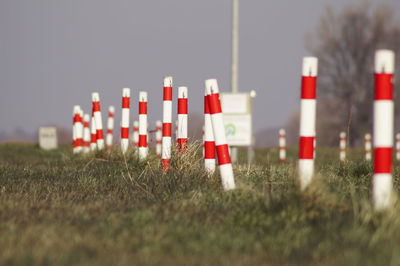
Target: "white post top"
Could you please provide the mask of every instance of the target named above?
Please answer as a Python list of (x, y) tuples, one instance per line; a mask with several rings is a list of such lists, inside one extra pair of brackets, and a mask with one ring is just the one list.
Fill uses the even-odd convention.
[(122, 93), (123, 97), (130, 97), (131, 91), (131, 89), (129, 88), (123, 88), (123, 89)]
[(92, 101), (95, 102), (99, 102), (100, 100), (99, 93), (97, 92), (93, 92), (92, 95)]
[(84, 122), (89, 122), (90, 118), (89, 114), (84, 114)]
[(366, 135), (365, 133), (365, 139), (371, 139), (371, 134), (367, 133)]
[(156, 121), (156, 126), (159, 127), (163, 126), (162, 125), (162, 122), (159, 120)]
[(182, 86), (178, 87), (178, 98), (182, 98), (187, 99), (188, 97), (187, 98), (188, 94), (188, 88), (185, 86)]
[(346, 132), (342, 132), (344, 131), (340, 132), (340, 138), (345, 138), (346, 136)]
[(73, 110), (73, 115), (78, 114), (80, 110), (81, 109), (79, 105), (74, 105)]
[(171, 76), (167, 76), (165, 77), (164, 78), (164, 87), (172, 87), (173, 85), (173, 77)]
[(83, 110), (81, 108), (79, 111), (79, 115), (82, 119), (83, 117)]
[(140, 91), (139, 94), (139, 102), (147, 102), (148, 96), (146, 91)]
[(396, 135), (396, 139), (400, 139), (400, 133), (397, 133)]
[(136, 119), (133, 123), (134, 128), (135, 127), (138, 127), (139, 125), (139, 123)]
[(285, 129), (280, 129), (279, 132), (280, 135), (285, 135), (286, 133)]
[(392, 74), (394, 73), (395, 55), (393, 51), (384, 49), (382, 50), (377, 50), (375, 53), (375, 73), (383, 73)]
[(110, 113), (114, 113), (115, 111), (115, 110), (114, 106), (110, 105), (112, 106), (109, 106), (109, 111)]
[(302, 76), (316, 77), (318, 73), (318, 58), (314, 57), (304, 57), (303, 59), (302, 72)]
[(205, 81), (205, 84), (208, 96), (209, 95), (219, 93), (218, 82), (217, 84), (217, 79), (209, 79)]

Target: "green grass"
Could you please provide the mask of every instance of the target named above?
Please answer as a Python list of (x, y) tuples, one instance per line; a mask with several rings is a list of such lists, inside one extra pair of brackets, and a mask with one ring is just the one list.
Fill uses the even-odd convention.
[[(362, 161), (362, 150), (351, 150), (348, 162), (339, 163), (337, 149), (319, 148), (317, 152), (317, 174), (311, 188), (302, 194), (297, 188), (296, 173), (296, 150), (289, 149), (287, 164), (278, 164), (278, 149), (256, 149), (254, 166), (239, 164), (234, 167), (237, 189), (231, 192), (223, 192), (217, 172), (212, 178), (207, 178), (202, 168), (201, 152), (193, 146), (185, 157), (174, 154), (172, 171), (164, 175), (160, 169), (158, 159), (154, 157), (145, 162), (138, 162), (131, 153), (125, 160), (116, 150), (110, 155), (100, 153), (93, 156), (73, 156), (69, 146), (63, 146), (59, 150), (48, 152), (39, 150), (36, 146), (25, 144), (1, 144), (0, 149), (0, 264), (15, 265), (136, 265), (140, 264), (153, 265), (310, 265), (398, 265), (400, 261), (400, 207), (396, 198), (392, 212), (378, 215), (373, 212), (370, 204), (372, 165)], [(400, 168), (397, 164), (394, 170), (394, 187), (398, 192)], [(239, 160), (246, 161), (242, 152)]]

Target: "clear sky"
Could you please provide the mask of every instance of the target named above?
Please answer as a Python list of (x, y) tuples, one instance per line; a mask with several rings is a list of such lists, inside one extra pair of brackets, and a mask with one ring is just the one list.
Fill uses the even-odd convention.
[[(70, 0), (66, 1), (44, 0), (0, 0), (0, 131), (12, 131), (16, 126), (31, 132), (41, 125), (54, 124), (71, 127), (73, 104), (80, 104), (87, 113), (91, 110), (91, 92), (96, 91), (100, 93), (103, 118), (109, 105), (115, 105), (118, 126), (123, 86), (133, 88), (133, 112), (137, 119), (137, 98), (139, 90), (147, 90), (149, 94), (149, 118), (151, 123), (162, 117), (162, 82), (165, 75), (174, 75), (174, 86), (184, 85), (189, 87), (189, 112), (202, 112), (204, 79), (217, 78), (222, 91), (230, 91), (231, 17), (231, 0)], [(360, 1), (338, 0), (281, 0), (277, 1), (259, 0), (240, 0), (240, 50), (239, 89), (243, 91), (256, 90), (258, 95), (253, 104), (255, 130), (283, 125), (291, 114), (298, 109), (301, 58), (308, 54), (305, 48), (306, 32), (313, 32), (327, 3), (338, 9), (346, 3)], [(374, 0), (379, 2), (392, 3), (398, 10), (400, 6), (395, 0)]]

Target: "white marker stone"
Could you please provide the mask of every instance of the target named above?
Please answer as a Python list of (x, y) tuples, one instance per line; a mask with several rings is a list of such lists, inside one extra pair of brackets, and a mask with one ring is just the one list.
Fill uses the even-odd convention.
[(39, 141), (39, 146), (41, 149), (48, 150), (57, 149), (58, 147), (57, 131), (56, 127), (41, 127), (40, 126), (38, 135)]

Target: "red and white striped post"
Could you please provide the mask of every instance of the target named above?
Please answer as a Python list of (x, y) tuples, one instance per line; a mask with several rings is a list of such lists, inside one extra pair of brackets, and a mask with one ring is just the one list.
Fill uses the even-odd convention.
[(162, 122), (159, 120), (157, 120), (156, 123), (156, 131), (155, 135), (156, 141), (156, 153), (157, 157), (161, 158), (162, 144)]
[(285, 162), (286, 160), (286, 133), (285, 129), (280, 129), (279, 132), (279, 154), (280, 162)]
[(130, 88), (124, 88), (122, 92), (122, 108), (121, 129), (121, 150), (124, 155), (127, 151), (129, 146), (129, 129), (130, 101)]
[(133, 123), (133, 138), (134, 148), (137, 149), (138, 149), (139, 143), (139, 122), (135, 120)]
[(372, 150), (371, 136), (368, 132), (366, 135), (365, 133), (365, 158), (367, 161), (371, 161), (372, 157), (372, 155), (371, 148)]
[(82, 151), (83, 145), (83, 123), (82, 119), (83, 113), (79, 105), (75, 105), (74, 107), (73, 130), (73, 153), (79, 153)]
[(212, 123), (211, 120), (210, 108), (209, 106), (207, 94), (207, 90), (205, 90), (204, 105), (204, 127), (203, 131), (204, 145), (204, 160), (205, 170), (208, 176), (210, 176), (215, 172), (216, 160), (215, 147), (215, 143)]
[(171, 147), (171, 137), (172, 115), (172, 92), (173, 80), (171, 76), (164, 77), (163, 100), (163, 121), (162, 154), (161, 158), (162, 160), (162, 167), (164, 171), (168, 171), (170, 169)]
[(113, 138), (114, 120), (114, 116), (115, 110), (114, 106), (109, 106), (109, 111), (107, 123), (107, 129), (106, 142), (106, 146), (109, 151), (112, 149)]
[(139, 94), (139, 160), (143, 160), (147, 158), (148, 153), (147, 134), (147, 105), (148, 97), (147, 92), (143, 91), (140, 91)]
[(218, 85), (216, 79), (209, 79), (205, 82), (207, 93), (207, 97), (210, 109), (211, 119), (215, 141), (218, 159), (219, 168), (223, 186), (224, 190), (231, 190), (235, 188), (235, 184), (232, 165), (229, 153), (228, 145), (226, 140), (226, 136), (223, 117), (219, 96), (219, 90)]
[(340, 161), (345, 161), (346, 157), (346, 132), (342, 132), (344, 131), (340, 132), (340, 141), (339, 145), (340, 151)]
[(91, 125), (91, 140), (90, 149), (91, 151), (95, 151), (97, 148), (97, 138), (96, 127), (94, 115), (94, 113), (92, 110)]
[(396, 136), (396, 160), (400, 160), (400, 133), (397, 133)]
[(182, 87), (178, 87), (178, 118), (177, 123), (178, 121), (177, 139), (178, 147), (178, 151), (184, 152), (188, 149), (187, 148), (188, 116), (188, 91), (187, 87), (181, 86)]
[(84, 121), (83, 141), (83, 152), (85, 153), (89, 153), (90, 151), (90, 130), (89, 126), (90, 116), (87, 114), (85, 114), (84, 117), (83, 121)]
[(389, 50), (378, 50), (375, 54), (375, 92), (373, 129), (374, 143), (374, 164), (373, 187), (372, 192), (374, 207), (375, 211), (382, 211), (389, 207), (392, 195), (392, 154), (393, 142), (394, 114), (393, 91), (393, 78), (395, 59), (394, 52)]
[(316, 114), (316, 86), (318, 63), (318, 59), (315, 57), (303, 57), (302, 74), (302, 83), (300, 115), (300, 136), (299, 159), (299, 171), (300, 187), (303, 191), (310, 183), (314, 173), (314, 150), (313, 146), (316, 132), (315, 128)]
[(99, 93), (95, 92), (92, 94), (93, 111), (95, 120), (96, 130), (96, 138), (97, 146), (98, 150), (103, 150), (104, 148), (104, 138), (103, 134), (102, 117), (100, 107), (100, 98)]

